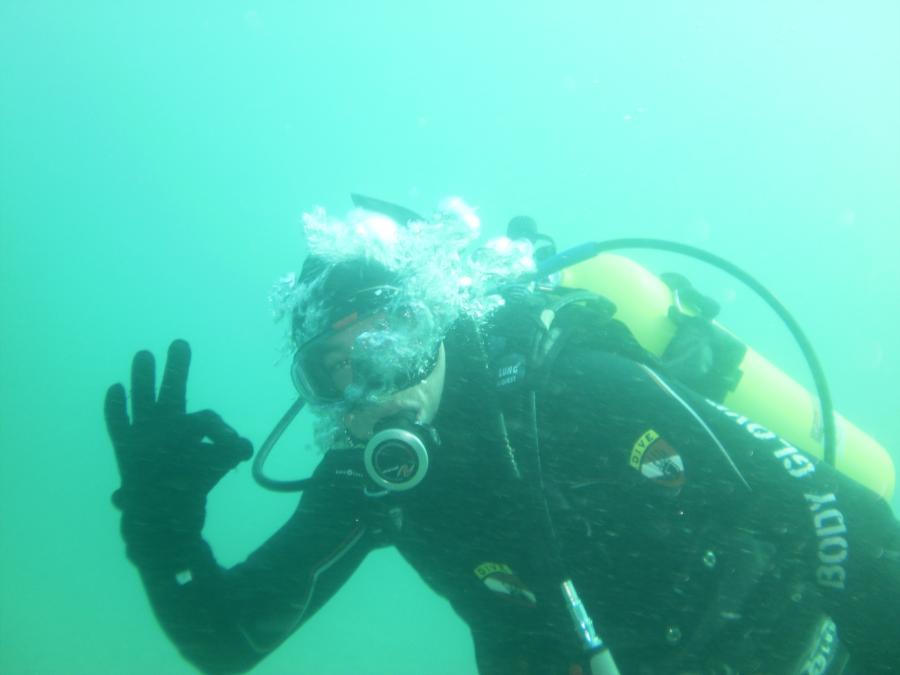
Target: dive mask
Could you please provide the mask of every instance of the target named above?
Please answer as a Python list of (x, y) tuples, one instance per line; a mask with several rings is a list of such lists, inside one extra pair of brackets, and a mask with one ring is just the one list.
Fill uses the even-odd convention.
[(319, 405), (358, 401), (395, 393), (414, 385), (428, 376), (435, 367), (439, 347), (430, 313), (425, 307), (393, 304), (399, 289), (391, 286), (379, 286), (358, 291), (341, 306), (332, 308), (326, 323), (326, 328), (297, 348), (292, 365), (292, 380), (299, 394), (308, 402)]

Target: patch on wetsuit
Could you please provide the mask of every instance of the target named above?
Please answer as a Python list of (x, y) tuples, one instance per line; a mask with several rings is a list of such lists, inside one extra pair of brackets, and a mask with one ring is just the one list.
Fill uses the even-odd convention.
[(684, 465), (680, 454), (653, 429), (648, 429), (640, 437), (632, 447), (629, 457), (629, 465), (647, 478), (661, 485), (671, 488), (679, 488), (684, 484), (685, 478)]
[[(816, 632), (811, 649), (801, 662), (800, 667), (793, 670), (800, 675), (824, 675), (830, 671), (833, 663), (845, 666), (846, 656), (840, 654), (841, 648), (837, 633), (836, 626), (832, 620), (826, 618), (820, 624)], [(836, 672), (841, 672), (843, 668), (839, 667)]]
[(513, 572), (509, 566), (503, 563), (485, 562), (474, 568), (474, 573), (485, 585), (488, 589), (503, 596), (512, 601), (529, 606), (536, 606), (536, 596)]

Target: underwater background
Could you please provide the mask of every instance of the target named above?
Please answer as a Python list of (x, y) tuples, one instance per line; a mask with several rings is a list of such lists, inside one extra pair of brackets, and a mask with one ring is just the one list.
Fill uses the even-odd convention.
[[(894, 1), (490, 2), (144, 2), (0, 0), (0, 470), (0, 674), (194, 673), (161, 633), (133, 568), (126, 560), (110, 495), (119, 482), (100, 411), (106, 386), (127, 379), (133, 352), (148, 347), (161, 359), (172, 338), (185, 337), (194, 349), (188, 406), (214, 409), (258, 446), (293, 398), (287, 362), (279, 359), (283, 328), (272, 321), (267, 299), (272, 284), (302, 260), (301, 214), (321, 204), (338, 217), (350, 209), (350, 191), (394, 201), (428, 215), (443, 197), (457, 195), (478, 209), (486, 236), (500, 235), (512, 215), (530, 214), (564, 247), (590, 239), (636, 236), (662, 237), (707, 248), (756, 274), (792, 311), (818, 350), (838, 409), (885, 445), (900, 463), (900, 121), (900, 4)], [(468, 675), (476, 672), (467, 629), (390, 549), (375, 552), (333, 601), (254, 671), (261, 674)], [(261, 491), (244, 463), (211, 494), (205, 533), (224, 566), (241, 561), (289, 516), (297, 498)], [(786, 329), (751, 293), (729, 278), (671, 254), (633, 254), (655, 272), (679, 270), (723, 304), (722, 322), (806, 385), (812, 381)], [(307, 423), (293, 428), (273, 459), (274, 474), (304, 476), (316, 462)]]

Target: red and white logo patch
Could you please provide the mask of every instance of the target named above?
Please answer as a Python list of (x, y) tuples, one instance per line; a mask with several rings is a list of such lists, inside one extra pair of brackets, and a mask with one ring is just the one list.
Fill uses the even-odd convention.
[(488, 589), (517, 604), (533, 607), (537, 601), (535, 594), (517, 577), (509, 566), (503, 563), (485, 562), (476, 567), (474, 571), (476, 575), (485, 585)]
[(685, 482), (685, 472), (683, 460), (678, 451), (674, 448), (652, 428), (643, 433), (634, 445), (629, 456), (629, 465), (647, 478), (663, 486), (671, 488), (680, 488)]

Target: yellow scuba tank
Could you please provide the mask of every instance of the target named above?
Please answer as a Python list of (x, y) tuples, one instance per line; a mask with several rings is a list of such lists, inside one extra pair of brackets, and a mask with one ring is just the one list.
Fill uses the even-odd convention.
[[(602, 253), (560, 270), (560, 285), (569, 288), (582, 288), (609, 298), (617, 307), (615, 317), (627, 325), (642, 346), (660, 358), (675, 337), (678, 327), (670, 317), (670, 308), (678, 302), (672, 290), (659, 278), (629, 258), (611, 253)], [(824, 452), (823, 423), (818, 399), (793, 379), (754, 350), (747, 348), (738, 366), (740, 377), (720, 402), (732, 410), (762, 424), (798, 448), (821, 458)], [(885, 498), (889, 498), (894, 490), (895, 476), (893, 462), (884, 448), (871, 437), (840, 415), (835, 413), (836, 440), (834, 463), (837, 469)], [(716, 329), (727, 332), (718, 322), (712, 321)]]

